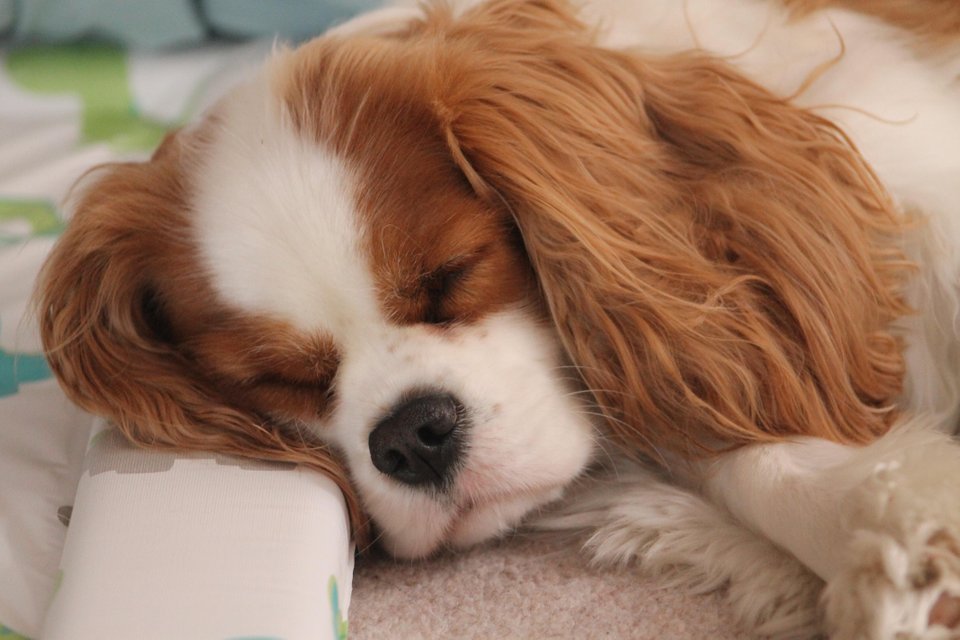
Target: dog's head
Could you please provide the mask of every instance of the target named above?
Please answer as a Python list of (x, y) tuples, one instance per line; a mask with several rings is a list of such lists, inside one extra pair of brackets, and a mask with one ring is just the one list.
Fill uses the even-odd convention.
[(77, 187), (75, 216), (44, 270), (39, 291), (41, 326), (51, 365), (72, 398), (91, 411), (109, 416), (136, 442), (299, 461), (323, 469), (342, 484), (356, 522), (370, 514), (389, 549), (404, 556), (422, 556), (445, 544), (467, 545), (497, 534), (560, 493), (592, 459), (595, 422), (631, 451), (688, 453), (785, 434), (810, 433), (856, 442), (882, 429), (901, 374), (897, 344), (883, 329), (899, 310), (897, 255), (877, 250), (877, 238), (896, 229), (888, 202), (852, 149), (829, 124), (768, 94), (718, 62), (700, 55), (651, 60), (599, 48), (562, 2), (500, 0), (456, 18), (442, 7), (382, 35), (328, 36), (274, 56), (259, 75), (230, 93), (198, 123), (169, 137), (149, 162), (100, 167)]

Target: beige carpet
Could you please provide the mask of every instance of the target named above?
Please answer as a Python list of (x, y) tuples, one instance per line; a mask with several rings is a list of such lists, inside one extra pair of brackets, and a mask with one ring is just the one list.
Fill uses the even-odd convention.
[(351, 640), (439, 638), (618, 638), (644, 640), (698, 639), (731, 640), (741, 637), (723, 606), (720, 595), (697, 596), (678, 589), (663, 587), (657, 581), (639, 577), (634, 569), (593, 569), (573, 546), (548, 539), (515, 538), (500, 543), (424, 562), (402, 563), (376, 555), (358, 560), (349, 618)]

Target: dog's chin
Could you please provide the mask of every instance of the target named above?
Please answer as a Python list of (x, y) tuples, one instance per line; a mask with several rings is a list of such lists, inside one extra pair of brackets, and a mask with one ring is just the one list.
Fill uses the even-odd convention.
[(496, 501), (472, 506), (462, 512), (451, 529), (449, 537), (449, 545), (456, 548), (466, 548), (500, 536), (514, 529), (526, 516), (541, 507), (560, 498), (564, 490), (558, 487), (535, 492), (522, 494)]
[(537, 490), (524, 491), (477, 503), (470, 502), (454, 506), (433, 501), (419, 512), (419, 517), (414, 526), (386, 526), (382, 524), (379, 542), (388, 553), (401, 559), (423, 559), (446, 549), (464, 549), (499, 537), (514, 530), (523, 521), (524, 517), (562, 496), (564, 488), (559, 486)]

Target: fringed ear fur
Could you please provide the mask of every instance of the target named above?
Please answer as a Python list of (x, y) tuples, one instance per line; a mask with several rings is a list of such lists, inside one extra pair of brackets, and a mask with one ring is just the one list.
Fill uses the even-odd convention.
[(516, 219), (562, 342), (603, 412), (612, 435), (628, 448), (660, 459), (663, 451), (704, 454), (754, 442), (806, 435), (847, 443), (866, 443), (889, 429), (904, 370), (900, 341), (889, 331), (890, 322), (908, 311), (899, 291), (910, 266), (895, 246), (903, 223), (883, 189), (845, 135), (828, 121), (772, 95), (720, 60), (698, 53), (658, 58), (600, 49), (561, 0), (492, 3), (456, 21), (440, 11), (422, 29), (423, 39), (440, 38), (436, 108), (454, 158), (480, 196), (508, 208)]
[(921, 46), (922, 53), (941, 47), (956, 46), (960, 40), (960, 3), (941, 0), (784, 0), (784, 4), (798, 14), (802, 16), (827, 8), (842, 8), (875, 17), (910, 33)]
[(293, 462), (313, 468), (332, 478), (344, 492), (356, 539), (362, 544), (367, 535), (367, 525), (344, 469), (328, 450), (316, 443), (307, 443), (259, 416), (231, 406), (177, 346), (165, 321), (166, 294), (170, 287), (201, 290), (191, 252), (181, 167), (184, 154), (177, 139), (169, 136), (150, 162), (101, 166), (78, 198), (73, 218), (40, 273), (35, 297), (42, 339), (49, 364), (68, 396), (85, 410), (109, 418), (133, 443), (150, 448), (204, 450), (252, 458)]

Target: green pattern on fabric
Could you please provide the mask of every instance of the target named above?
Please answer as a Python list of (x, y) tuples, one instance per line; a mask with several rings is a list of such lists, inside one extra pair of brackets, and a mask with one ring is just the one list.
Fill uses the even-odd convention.
[(142, 116), (138, 113), (129, 86), (126, 55), (123, 50), (109, 45), (90, 43), (80, 43), (64, 46), (31, 46), (12, 50), (7, 57), (7, 70), (11, 77), (26, 90), (44, 94), (77, 94), (83, 105), (82, 128), (82, 142), (87, 143), (106, 142), (119, 151), (151, 150), (161, 142), (168, 125)]
[(41, 200), (0, 200), (0, 241), (20, 240), (24, 237), (11, 236), (3, 232), (3, 223), (22, 219), (30, 225), (30, 235), (55, 235), (63, 230), (63, 223), (58, 216), (55, 208), (50, 202)]
[(54, 587), (53, 592), (53, 596), (56, 596), (60, 589), (62, 585), (64, 574), (61, 568), (57, 573)]
[(335, 575), (331, 575), (328, 582), (328, 593), (330, 600), (332, 615), (334, 638), (337, 640), (347, 640), (348, 634), (348, 621), (343, 619), (339, 604), (338, 583)]
[(106, 438), (110, 436), (113, 429), (103, 429), (90, 438), (87, 448), (87, 452), (88, 454)]
[(0, 640), (30, 640), (27, 638), (19, 634), (5, 626), (0, 623)]

